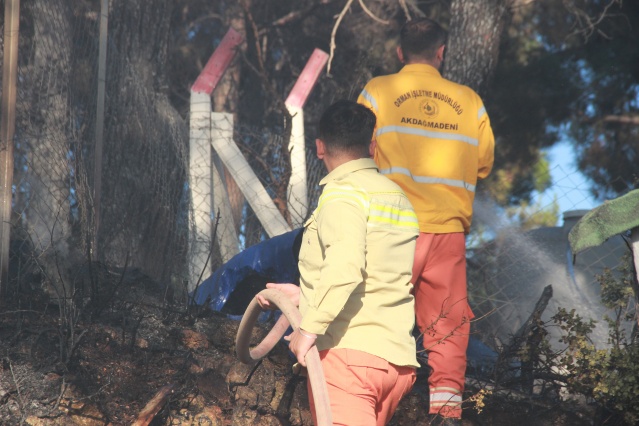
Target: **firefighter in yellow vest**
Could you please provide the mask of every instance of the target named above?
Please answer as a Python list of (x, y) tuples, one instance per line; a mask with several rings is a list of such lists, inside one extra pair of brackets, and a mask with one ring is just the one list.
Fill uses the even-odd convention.
[[(337, 101), (324, 112), (319, 123), (319, 137), (316, 141), (317, 154), (329, 173), (319, 182), (323, 189), (316, 208), (305, 224), (299, 258), (300, 286), (284, 283), (269, 283), (266, 287), (283, 291), (299, 308), (302, 318), (299, 328), (285, 338), (290, 341), (289, 347), (301, 365), (305, 365), (305, 355), (313, 345), (317, 345), (326, 381), (334, 425), (349, 426), (383, 426), (389, 422), (401, 399), (412, 388), (416, 375), (416, 344), (412, 334), (415, 322), (411, 278), (416, 239), (419, 233), (416, 216), (408, 199), (397, 185), (379, 173), (375, 164), (367, 152), (375, 125), (375, 117), (370, 110), (352, 101)], [(258, 294), (258, 301), (263, 308), (272, 308), (269, 302)], [(311, 411), (316, 417), (310, 382), (308, 386)]]
[(466, 357), (472, 313), (467, 302), (465, 235), (469, 232), (477, 181), (490, 173), (494, 158), (494, 138), (489, 119), (481, 99), (472, 89), (443, 78), (439, 72), (443, 59), (447, 33), (437, 22), (424, 18), (410, 21), (402, 27), (397, 55), (404, 66), (398, 73), (372, 79), (360, 94), (358, 102), (368, 107), (377, 115), (377, 125), (370, 151), (381, 172), (399, 185), (408, 196), (417, 214), (420, 231), (417, 243), (413, 272), (416, 318), (428, 356), (431, 424), (461, 425), (461, 405), (465, 379)]

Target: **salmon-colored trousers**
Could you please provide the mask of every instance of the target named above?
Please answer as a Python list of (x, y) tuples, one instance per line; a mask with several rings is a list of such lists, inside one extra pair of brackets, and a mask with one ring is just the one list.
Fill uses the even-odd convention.
[[(411, 367), (394, 365), (381, 358), (361, 351), (349, 349), (330, 349), (319, 352), (322, 366), (326, 380), (334, 425), (355, 426), (382, 426), (387, 424), (392, 417), (401, 399), (411, 390), (416, 378), (415, 368)], [(310, 380), (307, 384), (311, 411), (313, 416), (314, 425), (317, 423)]]
[(441, 234), (420, 233), (417, 240), (413, 273), (416, 319), (420, 331), (423, 335), (423, 345), (428, 354), (428, 364), (431, 370), (429, 377), (430, 407), (428, 412), (448, 417), (461, 417), (461, 406), (465, 380), (466, 358), (470, 328), (470, 321), (474, 316), (467, 302), (466, 258), (465, 237), (463, 233)]

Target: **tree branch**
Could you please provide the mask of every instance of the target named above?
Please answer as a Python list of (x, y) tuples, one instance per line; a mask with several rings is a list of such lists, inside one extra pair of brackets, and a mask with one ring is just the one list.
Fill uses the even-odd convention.
[(278, 27), (302, 20), (308, 16), (319, 6), (323, 5), (327, 5), (334, 2), (336, 0), (321, 0), (320, 2), (311, 4), (305, 8), (298, 10), (292, 11), (285, 15), (277, 19), (271, 23), (269, 28), (264, 28), (260, 30), (259, 34), (261, 35), (266, 32), (273, 27)]
[(368, 9), (363, 0), (359, 0), (359, 3), (362, 8), (367, 15), (368, 15), (374, 20), (384, 25), (388, 25), (390, 22), (377, 17)]
[(147, 426), (153, 419), (165, 403), (168, 398), (173, 392), (174, 385), (170, 384), (165, 386), (159, 390), (151, 400), (147, 404), (138, 416), (133, 426)]
[(406, 2), (406, 0), (399, 0), (399, 3), (403, 10), (407, 21), (409, 21), (412, 19), (407, 5)]
[(615, 4), (621, 5), (621, 0), (610, 0), (608, 4), (605, 5), (603, 11), (598, 16), (592, 17), (587, 14), (584, 10), (577, 7), (571, 2), (564, 0), (563, 3), (567, 11), (574, 16), (577, 22), (577, 29), (568, 36), (577, 35), (582, 35), (586, 41), (596, 32), (606, 39), (610, 39), (610, 37), (598, 29), (598, 25), (605, 19), (610, 16), (609, 13), (609, 9)]
[(639, 115), (610, 115), (603, 117), (603, 122), (624, 124), (639, 125)]
[(350, 8), (354, 0), (348, 0), (346, 4), (338, 16), (334, 26), (331, 33), (330, 48), (330, 52), (328, 61), (327, 66), (327, 75), (330, 76), (332, 60), (334, 56), (334, 52), (336, 47), (335, 40), (335, 36), (338, 28), (343, 18)]
[(537, 1), (538, 0), (512, 0), (510, 7), (512, 9), (523, 7), (528, 5)]

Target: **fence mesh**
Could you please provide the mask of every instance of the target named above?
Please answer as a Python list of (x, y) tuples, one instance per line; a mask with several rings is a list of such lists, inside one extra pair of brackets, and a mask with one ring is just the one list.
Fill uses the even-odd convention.
[[(99, 1), (74, 2), (73, 9), (66, 0), (33, 0), (23, 3), (21, 13), (15, 146), (10, 274), (14, 283), (51, 283), (59, 290), (88, 281), (87, 262), (91, 257), (115, 271), (138, 270), (161, 284), (183, 286), (188, 277), (188, 253), (192, 213), (188, 189), (188, 118), (177, 114), (152, 78), (159, 70), (136, 66), (136, 59), (110, 42), (108, 50), (103, 158), (95, 156), (100, 10)], [(557, 304), (588, 306), (599, 295), (594, 276), (604, 266), (615, 266), (625, 247), (618, 239), (571, 262), (567, 251), (564, 224), (527, 231), (509, 220), (498, 221), (505, 213), (487, 200), (478, 200), (476, 220), (487, 240), (469, 251), (471, 303), (479, 314), (489, 314), (496, 320), (486, 322), (491, 332), (502, 337), (522, 322), (546, 284), (554, 284)], [(277, 201), (286, 183), (285, 142), (280, 125), (267, 129), (235, 123), (234, 139), (269, 194)], [(553, 190), (556, 198), (535, 204), (531, 213), (582, 208), (582, 202), (591, 198), (576, 172), (556, 167)], [(236, 197), (234, 224), (240, 250), (265, 239), (265, 231), (245, 199)], [(313, 136), (307, 133), (307, 175), (310, 212), (315, 205), (324, 168), (314, 155)], [(102, 163), (100, 230), (97, 246), (90, 250), (96, 230), (94, 170), (96, 160)], [(111, 14), (126, 14), (127, 8), (112, 6)], [(219, 259), (211, 258), (212, 268), (219, 266)], [(567, 214), (566, 224), (575, 218)]]
[[(73, 7), (65, 0), (36, 0), (23, 3), (21, 10), (14, 184), (11, 276), (51, 283), (57, 292), (70, 290), (88, 279), (86, 272), (89, 259), (121, 269), (138, 270), (158, 281), (179, 280), (183, 274), (188, 225), (185, 202), (186, 137), (184, 120), (172, 112), (172, 108), (150, 83), (149, 76), (140, 72), (143, 67), (131, 66), (131, 52), (120, 51), (115, 43), (109, 43), (105, 86), (104, 151), (96, 152), (96, 133), (100, 12), (100, 2), (75, 2)], [(101, 184), (96, 188), (95, 161), (102, 165)], [(92, 246), (98, 218), (100, 218), (97, 244)], [(111, 14), (126, 13), (126, 8), (112, 8)], [(101, 201), (100, 216), (95, 215), (96, 199)]]
[[(474, 225), (486, 239), (470, 247), (468, 257), (470, 305), (479, 319), (475, 324), (484, 340), (491, 344), (499, 345), (510, 340), (529, 318), (547, 286), (552, 286), (552, 296), (541, 318), (545, 323), (552, 324), (551, 318), (558, 312), (558, 308), (573, 309), (583, 318), (595, 320), (597, 325), (591, 337), (599, 347), (608, 343), (608, 327), (603, 319), (605, 315), (615, 318), (615, 313), (602, 305), (599, 277), (603, 275), (605, 269), (610, 269), (617, 277), (625, 255), (630, 253), (623, 235), (614, 236), (600, 246), (587, 249), (577, 254), (572, 253), (568, 240), (569, 231), (583, 215), (598, 205), (585, 185), (584, 177), (569, 165), (556, 163), (550, 170), (553, 182), (549, 195), (538, 195), (527, 212), (529, 216), (546, 215), (557, 218), (556, 223), (529, 229), (516, 220), (508, 220), (508, 215), (491, 200), (479, 198), (474, 205)], [(551, 325), (549, 329), (552, 342), (557, 343), (561, 331)], [(632, 297), (628, 297), (627, 313), (632, 317), (635, 307)], [(633, 322), (627, 322), (625, 328), (630, 330)]]

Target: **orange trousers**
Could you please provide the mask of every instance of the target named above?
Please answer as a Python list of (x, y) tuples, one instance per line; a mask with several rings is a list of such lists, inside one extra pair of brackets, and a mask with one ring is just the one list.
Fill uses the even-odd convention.
[(423, 338), (423, 345), (428, 354), (428, 364), (430, 368), (429, 382), (430, 403), (429, 412), (448, 417), (461, 417), (461, 405), (465, 382), (466, 358), (470, 328), (470, 321), (474, 316), (467, 302), (466, 258), (465, 237), (463, 233), (441, 234), (420, 233), (417, 240), (413, 273), (416, 317), (416, 321)]
[[(379, 357), (361, 351), (350, 349), (330, 349), (319, 352), (326, 380), (334, 425), (355, 426), (382, 426), (387, 424), (392, 417), (401, 399), (411, 390), (416, 378), (415, 367), (396, 366)], [(310, 381), (307, 384), (311, 411), (313, 416), (314, 424), (317, 424)]]

